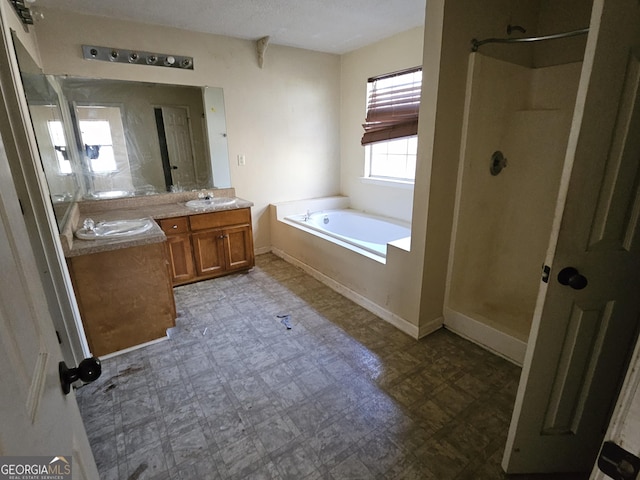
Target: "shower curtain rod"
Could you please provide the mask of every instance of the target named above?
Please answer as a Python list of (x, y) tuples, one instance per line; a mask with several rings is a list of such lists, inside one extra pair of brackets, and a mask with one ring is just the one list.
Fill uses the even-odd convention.
[(480, 46), (490, 43), (510, 43), (533, 42), (548, 40), (571, 37), (586, 34), (587, 34), (590, 28), (585, 28), (577, 30), (561, 33), (535, 37), (511, 38), (490, 38), (482, 40), (472, 39), (472, 52), (476, 52)]

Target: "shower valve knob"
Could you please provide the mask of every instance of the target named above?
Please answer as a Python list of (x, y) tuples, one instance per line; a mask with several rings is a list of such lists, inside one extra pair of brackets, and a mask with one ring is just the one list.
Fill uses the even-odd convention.
[(589, 284), (587, 278), (579, 273), (578, 270), (573, 267), (566, 267), (559, 272), (557, 277), (560, 284), (565, 285), (577, 290), (580, 290), (584, 288)]

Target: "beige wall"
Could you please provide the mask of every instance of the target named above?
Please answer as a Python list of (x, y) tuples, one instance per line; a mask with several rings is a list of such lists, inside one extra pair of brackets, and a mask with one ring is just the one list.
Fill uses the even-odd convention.
[[(285, 200), (332, 195), (340, 191), (339, 124), (340, 81), (340, 56), (274, 45), (270, 45), (266, 53), (263, 70), (258, 67), (255, 42), (129, 22), (43, 9), (45, 18), (35, 26), (45, 73), (190, 85), (223, 87), (224, 91), (232, 184), (238, 196), (254, 201), (253, 213), (255, 246), (259, 250), (271, 247), (267, 207), (269, 203)], [(194, 56), (194, 71), (83, 60), (81, 49), (82, 44), (135, 49)], [(246, 156), (246, 166), (238, 166), (236, 159), (240, 153)]]
[(364, 173), (364, 148), (360, 143), (366, 110), (366, 95), (367, 79), (373, 76), (422, 65), (424, 28), (415, 28), (384, 40), (346, 54), (341, 57), (341, 104), (340, 113), (341, 135), (341, 184), (342, 194), (350, 197), (353, 208), (381, 215), (411, 221), (413, 188), (364, 183), (360, 180)]
[[(590, 21), (592, 2), (581, 0), (541, 0), (541, 4), (539, 16), (537, 34), (546, 35), (581, 29), (589, 27)], [(539, 42), (534, 45), (534, 66), (537, 67), (562, 64), (581, 61), (583, 57), (586, 43), (586, 35), (558, 40)]]
[[(341, 291), (357, 301), (364, 298), (363, 305), (412, 336), (421, 336), (439, 327), (441, 323), (437, 318), (418, 329), (420, 282), (424, 240), (413, 236), (411, 251), (389, 247), (386, 263), (381, 263), (311, 236), (279, 221), (274, 212), (272, 227), (272, 244), (278, 252), (290, 260), (309, 267), (316, 274), (327, 277), (341, 286)], [(369, 77), (410, 67), (421, 65), (424, 29), (416, 28), (341, 56), (341, 93), (340, 122), (341, 186), (342, 194), (348, 197), (350, 207), (381, 215), (411, 220), (413, 189), (382, 186), (362, 183), (361, 178), (364, 172), (364, 150), (360, 143), (366, 106), (366, 84)], [(317, 200), (297, 203), (298, 213), (321, 208)]]

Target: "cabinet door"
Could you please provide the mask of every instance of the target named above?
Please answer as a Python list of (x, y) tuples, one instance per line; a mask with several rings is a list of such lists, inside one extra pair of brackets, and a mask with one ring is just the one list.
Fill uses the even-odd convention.
[(254, 257), (252, 235), (252, 231), (250, 226), (246, 225), (244, 226), (232, 227), (224, 230), (224, 245), (227, 264), (227, 270), (231, 271), (250, 268), (254, 267)]
[(172, 280), (174, 285), (183, 283), (191, 280), (194, 276), (194, 265), (191, 244), (190, 235), (188, 234), (168, 235), (167, 239), (169, 251)]
[(197, 276), (213, 276), (225, 273), (225, 267), (224, 234), (222, 229), (215, 229), (196, 233), (192, 233), (192, 242)]

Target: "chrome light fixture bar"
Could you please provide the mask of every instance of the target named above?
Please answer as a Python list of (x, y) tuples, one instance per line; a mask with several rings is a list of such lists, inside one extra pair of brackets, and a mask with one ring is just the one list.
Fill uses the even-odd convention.
[(23, 23), (27, 25), (33, 25), (34, 21), (33, 20), (32, 14), (30, 10), (26, 5), (24, 0), (10, 0), (13, 6), (20, 18)]
[(106, 61), (117, 63), (127, 63), (131, 64), (159, 66), (192, 70), (194, 69), (193, 58), (185, 56), (139, 51), (129, 50), (107, 47), (83, 45), (83, 59)]

